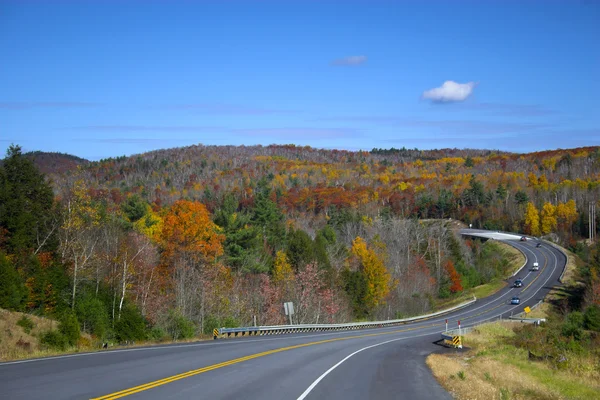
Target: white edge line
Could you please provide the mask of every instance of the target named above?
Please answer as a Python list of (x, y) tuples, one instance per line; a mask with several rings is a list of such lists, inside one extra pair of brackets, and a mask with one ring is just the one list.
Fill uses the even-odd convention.
[(393, 342), (403, 340), (419, 337), (433, 335), (430, 333), (428, 334), (418, 335), (414, 336), (398, 338), (389, 340), (362, 348), (352, 353), (334, 365), (325, 372), (314, 381), (296, 400), (301, 400), (305, 399), (316, 386), (330, 373), (347, 360), (357, 354), (363, 351), (379, 346)]

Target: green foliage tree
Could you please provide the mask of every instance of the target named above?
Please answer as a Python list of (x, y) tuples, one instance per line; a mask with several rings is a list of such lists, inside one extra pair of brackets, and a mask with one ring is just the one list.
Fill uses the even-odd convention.
[[(195, 336), (196, 332), (196, 327), (192, 321), (188, 319), (179, 312), (180, 311), (170, 310), (168, 316), (166, 323), (166, 330), (170, 337), (174, 340), (178, 340), (191, 338)], [(211, 319), (208, 317), (205, 322), (205, 326), (209, 325), (213, 326), (218, 324), (210, 324)], [(212, 332), (212, 329), (209, 331)]]
[(0, 308), (12, 310), (20, 310), (26, 296), (27, 290), (19, 274), (13, 265), (3, 252), (0, 251)]
[(72, 346), (76, 345), (80, 337), (80, 328), (79, 323), (76, 316), (73, 312), (69, 311), (65, 311), (60, 318), (59, 332), (63, 335), (68, 345)]
[(259, 229), (259, 235), (262, 235), (264, 241), (268, 244), (275, 250), (282, 248), (285, 240), (285, 234), (284, 215), (278, 207), (276, 203), (270, 198), (271, 191), (267, 185), (265, 180), (261, 180), (256, 189), (256, 193), (254, 207), (252, 210), (251, 222)]
[(313, 241), (304, 230), (299, 229), (297, 230), (291, 230), (288, 234), (287, 252), (287, 257), (293, 267), (297, 271), (316, 259)]
[(121, 317), (114, 324), (114, 328), (115, 338), (120, 341), (143, 340), (147, 338), (147, 326), (146, 321), (136, 306), (126, 302), (121, 312)]
[(53, 211), (53, 204), (54, 198), (52, 188), (46, 183), (44, 175), (40, 173), (30, 160), (24, 157), (19, 146), (11, 145), (7, 151), (6, 156), (0, 168), (0, 230), (6, 230), (7, 239), (5, 245), (9, 253), (17, 254), (26, 251), (37, 251), (44, 249), (53, 250), (56, 245), (54, 231), (52, 227)]
[(585, 328), (589, 330), (594, 330), (592, 331), (600, 332), (600, 306), (596, 305), (590, 305), (586, 310), (584, 314), (584, 318)]
[(146, 215), (147, 207), (147, 203), (137, 195), (131, 195), (122, 205), (122, 209), (125, 214), (131, 223), (134, 223)]
[(251, 223), (251, 217), (248, 213), (238, 211), (239, 203), (232, 194), (225, 196), (222, 206), (215, 212), (214, 222), (223, 229), (225, 235), (224, 248), (225, 263), (230, 266), (236, 269), (240, 269), (253, 263), (254, 253), (259, 242), (258, 239), (257, 231)]
[(83, 331), (91, 333), (101, 339), (103, 339), (107, 337), (110, 326), (109, 316), (105, 305), (102, 300), (94, 296), (93, 293), (87, 292), (77, 301), (75, 309), (77, 317), (83, 328)]
[(349, 269), (342, 270), (342, 278), (344, 289), (349, 299), (352, 309), (354, 317), (358, 319), (362, 319), (366, 317), (369, 311), (365, 299), (367, 295), (368, 287), (367, 277), (360, 271), (352, 271)]

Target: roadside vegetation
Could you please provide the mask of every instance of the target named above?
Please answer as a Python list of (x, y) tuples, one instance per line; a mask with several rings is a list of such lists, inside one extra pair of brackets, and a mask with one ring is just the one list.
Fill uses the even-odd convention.
[(569, 251), (569, 261), (564, 277), (564, 286), (553, 290), (543, 303), (529, 314), (527, 318), (545, 318), (546, 322), (539, 326), (506, 321), (490, 323), (479, 326), (464, 337), (463, 344), (468, 351), (452, 351), (448, 353), (429, 355), (427, 362), (437, 380), (457, 399), (586, 399), (597, 398), (600, 391), (600, 303), (594, 280), (600, 270), (600, 245), (579, 252), (587, 258), (583, 259)]

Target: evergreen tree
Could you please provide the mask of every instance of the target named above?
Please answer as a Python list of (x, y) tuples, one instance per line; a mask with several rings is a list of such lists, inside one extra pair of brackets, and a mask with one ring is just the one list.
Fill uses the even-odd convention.
[(53, 230), (49, 227), (53, 216), (52, 209), (53, 205), (53, 190), (46, 182), (44, 177), (33, 164), (30, 160), (24, 157), (19, 146), (11, 145), (8, 150), (5, 158), (0, 169), (0, 230), (5, 230), (8, 238), (5, 245), (9, 253), (16, 254), (32, 250), (36, 251), (42, 248), (52, 250), (56, 243), (53, 239)]
[(0, 308), (15, 310), (20, 310), (26, 295), (26, 288), (19, 274), (16, 270), (14, 266), (2, 252), (0, 252)]

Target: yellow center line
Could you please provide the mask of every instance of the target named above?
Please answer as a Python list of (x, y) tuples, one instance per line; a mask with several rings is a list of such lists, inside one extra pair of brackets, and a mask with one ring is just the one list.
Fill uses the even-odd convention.
[(282, 352), (305, 347), (339, 341), (369, 337), (387, 335), (443, 325), (440, 323), (430, 325), (386, 332), (367, 334), (330, 339), (320, 341), (301, 344), (267, 351), (250, 355), (208, 366), (183, 373), (151, 382), (131, 388), (123, 390), (92, 399), (93, 400), (100, 400), (117, 399), (157, 387), (179, 380), (204, 373), (210, 371), (239, 363), (268, 355)]
[(543, 254), (544, 258), (545, 259), (543, 268), (541, 269), (537, 275), (521, 292), (522, 293), (524, 293), (526, 289), (528, 289), (541, 275), (544, 270), (545, 270), (548, 263), (548, 259), (545, 254)]

